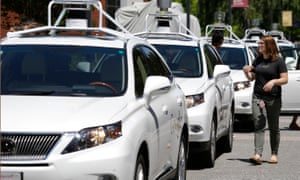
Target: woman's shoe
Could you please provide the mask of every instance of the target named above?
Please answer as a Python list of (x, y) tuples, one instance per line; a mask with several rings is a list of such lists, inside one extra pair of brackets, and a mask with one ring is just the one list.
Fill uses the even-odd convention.
[(294, 130), (300, 130), (300, 127), (295, 123), (291, 123), (289, 127), (289, 129)]
[(250, 162), (256, 165), (261, 165), (262, 164), (262, 160), (260, 155), (256, 154), (256, 155), (250, 158), (249, 159)]
[(278, 159), (277, 155), (272, 155), (269, 161), (268, 162), (268, 163), (273, 164), (277, 164), (278, 163)]

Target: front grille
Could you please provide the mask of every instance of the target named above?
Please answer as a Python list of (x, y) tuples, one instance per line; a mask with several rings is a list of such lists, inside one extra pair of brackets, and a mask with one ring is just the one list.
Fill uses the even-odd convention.
[(43, 160), (47, 158), (47, 156), (51, 150), (55, 145), (61, 136), (58, 134), (49, 135), (33, 134), (28, 134), (30, 135), (24, 134), (16, 134), (18, 135), (12, 134), (1, 134), (1, 157), (0, 155), (1, 160), (17, 161), (17, 160), (21, 161), (32, 160)]

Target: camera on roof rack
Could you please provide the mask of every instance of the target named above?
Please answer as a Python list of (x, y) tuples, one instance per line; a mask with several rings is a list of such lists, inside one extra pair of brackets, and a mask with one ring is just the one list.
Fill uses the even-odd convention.
[(86, 11), (71, 10), (68, 14), (66, 19), (66, 23), (65, 26), (68, 27), (88, 27), (88, 22), (90, 19), (89, 15), (88, 17), (88, 12)]
[(217, 23), (224, 24), (225, 22), (225, 16), (226, 16), (225, 12), (219, 11), (218, 11), (214, 13), (214, 17), (215, 23)]
[(169, 0), (157, 0), (157, 5), (160, 9), (162, 11), (168, 11), (168, 8), (172, 7), (171, 6), (171, 2), (173, 1)]

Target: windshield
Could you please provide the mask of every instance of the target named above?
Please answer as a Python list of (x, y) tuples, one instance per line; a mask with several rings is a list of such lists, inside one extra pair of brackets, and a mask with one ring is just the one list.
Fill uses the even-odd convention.
[(33, 45), (18, 45), (14, 46), (1, 46), (1, 94), (34, 95), (46, 95), (69, 96), (117, 96), (123, 93), (126, 89), (127, 75), (127, 69), (124, 50), (120, 49), (97, 47), (71, 46)]
[(200, 51), (198, 47), (185, 46), (165, 45), (154, 45), (158, 50), (160, 53), (164, 58), (171, 70), (175, 77), (198, 77), (202, 75), (202, 62), (200, 56)]
[(231, 69), (240, 70), (244, 67), (244, 66), (249, 64), (249, 59), (248, 61), (247, 54), (245, 48), (238, 48), (224, 47), (224, 46), (218, 49), (221, 58), (224, 64), (228, 65)]

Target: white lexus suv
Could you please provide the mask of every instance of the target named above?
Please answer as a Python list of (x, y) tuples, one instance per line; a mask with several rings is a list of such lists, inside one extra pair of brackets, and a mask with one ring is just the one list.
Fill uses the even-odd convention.
[(251, 119), (252, 111), (252, 98), (253, 94), (254, 82), (249, 81), (245, 75), (242, 68), (246, 65), (251, 65), (255, 57), (251, 49), (247, 45), (244, 41), (242, 41), (232, 30), (232, 26), (220, 23), (216, 24), (211, 24), (206, 26), (206, 31), (205, 38), (211, 43), (211, 36), (212, 32), (217, 31), (221, 31), (225, 34), (224, 39), (222, 46), (218, 50), (218, 51), (224, 64), (228, 65), (231, 70), (231, 76), (234, 84), (235, 106), (235, 123), (239, 123), (242, 125), (248, 125), (253, 123)]
[[(168, 25), (172, 23), (178, 23), (178, 27), (189, 31), (185, 26), (181, 24), (176, 14), (157, 14), (149, 14), (148, 18), (152, 18), (163, 22), (157, 22), (158, 26), (157, 30), (154, 32), (147, 31), (135, 34), (138, 36), (147, 39), (151, 44), (155, 46), (162, 55), (173, 73), (177, 82), (184, 92), (188, 109), (189, 125), (189, 137), (191, 155), (199, 156), (199, 151), (204, 156), (203, 161), (207, 167), (213, 167), (215, 162), (216, 154), (216, 145), (218, 141), (223, 143), (222, 151), (231, 153), (233, 140), (233, 126), (234, 104), (234, 97), (233, 84), (230, 75), (230, 68), (222, 63), (216, 50), (206, 41), (202, 41), (190, 32), (190, 35), (181, 32), (181, 30), (174, 32), (170, 30)], [(173, 21), (169, 23), (164, 23), (167, 21)]]
[[(10, 33), (1, 42), (1, 153), (0, 160), (1, 168), (0, 179), (11, 180), (130, 180), (141, 179), (145, 180), (174, 178), (182, 180), (186, 179), (186, 166), (188, 150), (188, 121), (184, 94), (175, 81), (171, 72), (159, 53), (146, 41), (131, 35), (124, 30), (120, 32), (102, 27), (102, 20), (104, 16), (116, 23), (113, 19), (104, 12), (99, 0), (54, 0), (49, 3), (48, 10), (62, 7), (62, 13), (53, 25), (52, 12), (49, 12), (48, 26)], [(95, 27), (83, 26), (89, 24), (86, 20), (78, 19), (63, 19), (67, 11), (87, 11), (92, 10), (100, 10), (98, 21), (100, 25)]]

